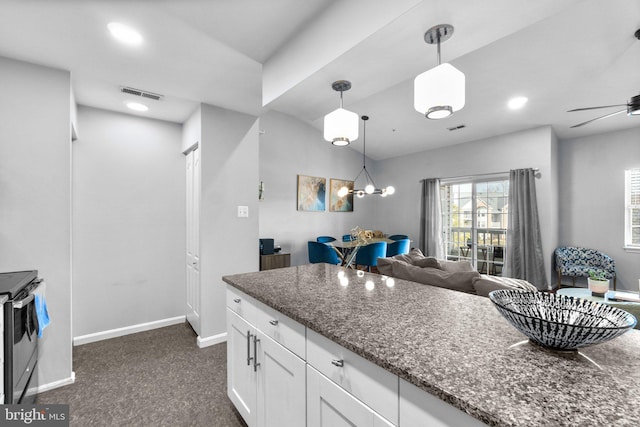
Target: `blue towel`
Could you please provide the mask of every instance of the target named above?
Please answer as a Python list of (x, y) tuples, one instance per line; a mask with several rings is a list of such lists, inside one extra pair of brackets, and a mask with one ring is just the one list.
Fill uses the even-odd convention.
[(36, 312), (38, 323), (38, 337), (42, 339), (43, 330), (50, 324), (50, 320), (48, 312), (47, 307), (46, 301), (43, 295), (35, 294), (35, 304)]

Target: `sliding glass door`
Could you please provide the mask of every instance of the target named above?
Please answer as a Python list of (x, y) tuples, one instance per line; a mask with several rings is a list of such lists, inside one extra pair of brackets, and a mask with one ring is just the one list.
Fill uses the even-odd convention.
[(472, 179), (443, 181), (441, 185), (441, 194), (443, 217), (443, 236), (447, 258), (451, 260), (469, 260), (480, 273), (495, 275), (501, 275), (505, 256), (508, 204), (508, 176), (490, 179)]

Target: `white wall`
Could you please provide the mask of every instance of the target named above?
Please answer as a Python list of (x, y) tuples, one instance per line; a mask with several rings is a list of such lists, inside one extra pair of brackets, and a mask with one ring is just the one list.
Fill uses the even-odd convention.
[(47, 300), (51, 323), (40, 342), (38, 373), (40, 385), (68, 381), (71, 377), (71, 190), (70, 73), (0, 57), (0, 178), (0, 272), (37, 269), (47, 283)]
[[(201, 162), (200, 261), (201, 317), (200, 339), (216, 341), (223, 340), (226, 332), (225, 301), (225, 285), (221, 278), (226, 275), (258, 270), (257, 248), (258, 227), (257, 187), (258, 183), (258, 133), (259, 121), (256, 117), (205, 104), (201, 105), (185, 124), (182, 145), (188, 147), (199, 141), (201, 152)], [(249, 218), (237, 218), (237, 205), (249, 206)]]
[[(357, 225), (363, 228), (378, 228), (378, 224), (371, 220), (375, 206), (373, 198), (354, 199), (354, 212), (329, 212), (329, 195), (327, 190), (326, 212), (311, 212), (297, 211), (297, 174), (326, 178), (328, 190), (331, 178), (347, 180), (353, 180), (362, 168), (362, 154), (347, 147), (336, 147), (324, 140), (321, 131), (293, 117), (277, 112), (269, 112), (261, 117), (261, 130), (265, 131), (260, 137), (260, 178), (265, 184), (264, 200), (259, 202), (260, 214), (260, 238), (275, 238), (275, 244), (282, 247), (283, 252), (290, 252), (292, 265), (308, 264), (307, 242), (321, 235), (331, 235), (339, 239)], [(361, 137), (351, 144), (358, 145), (362, 144)], [(258, 244), (256, 240), (253, 253), (258, 254)], [(383, 183), (374, 175), (374, 179), (379, 186)]]
[(588, 137), (560, 141), (560, 171), (561, 183), (560, 200), (561, 214), (560, 243), (564, 245), (581, 246), (601, 250), (614, 258), (618, 275), (617, 288), (637, 291), (640, 277), (640, 253), (623, 250), (624, 240), (624, 169), (640, 168), (640, 128), (636, 128)]
[(79, 106), (78, 119), (82, 131), (73, 146), (73, 280), (73, 333), (75, 337), (184, 315), (185, 275), (185, 164), (181, 149), (181, 125), (87, 107)]
[[(374, 220), (385, 232), (392, 233), (408, 234), (413, 241), (414, 246), (418, 246), (419, 236), (421, 180), (425, 178), (445, 178), (503, 172), (520, 168), (539, 168), (539, 177), (536, 181), (536, 189), (544, 254), (551, 254), (557, 245), (557, 210), (553, 210), (557, 203), (557, 184), (554, 169), (555, 136), (549, 126), (524, 131), (422, 152), (377, 162), (374, 168), (376, 179), (395, 186), (397, 192), (388, 199), (377, 200)], [(548, 256), (546, 267), (548, 280), (551, 280), (551, 267)]]

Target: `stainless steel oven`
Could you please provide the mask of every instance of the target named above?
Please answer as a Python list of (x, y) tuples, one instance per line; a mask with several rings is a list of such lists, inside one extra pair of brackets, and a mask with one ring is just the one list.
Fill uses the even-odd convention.
[(0, 295), (4, 295), (8, 298), (4, 304), (4, 391), (6, 404), (33, 403), (36, 393), (28, 394), (29, 387), (36, 387), (35, 371), (38, 355), (38, 322), (36, 310), (34, 293), (42, 281), (38, 276), (37, 270), (16, 272), (0, 273)]

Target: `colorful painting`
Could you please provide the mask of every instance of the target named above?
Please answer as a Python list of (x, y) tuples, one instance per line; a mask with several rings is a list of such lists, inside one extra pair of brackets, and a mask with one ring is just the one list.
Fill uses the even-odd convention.
[(346, 180), (335, 179), (331, 178), (330, 181), (330, 211), (341, 212), (353, 212), (353, 193), (350, 193), (345, 196), (341, 197), (338, 196), (338, 191), (343, 187), (347, 187), (347, 189), (353, 191), (355, 182)]
[(326, 179), (324, 178), (301, 175), (298, 175), (297, 198), (297, 210), (302, 211), (325, 211)]

